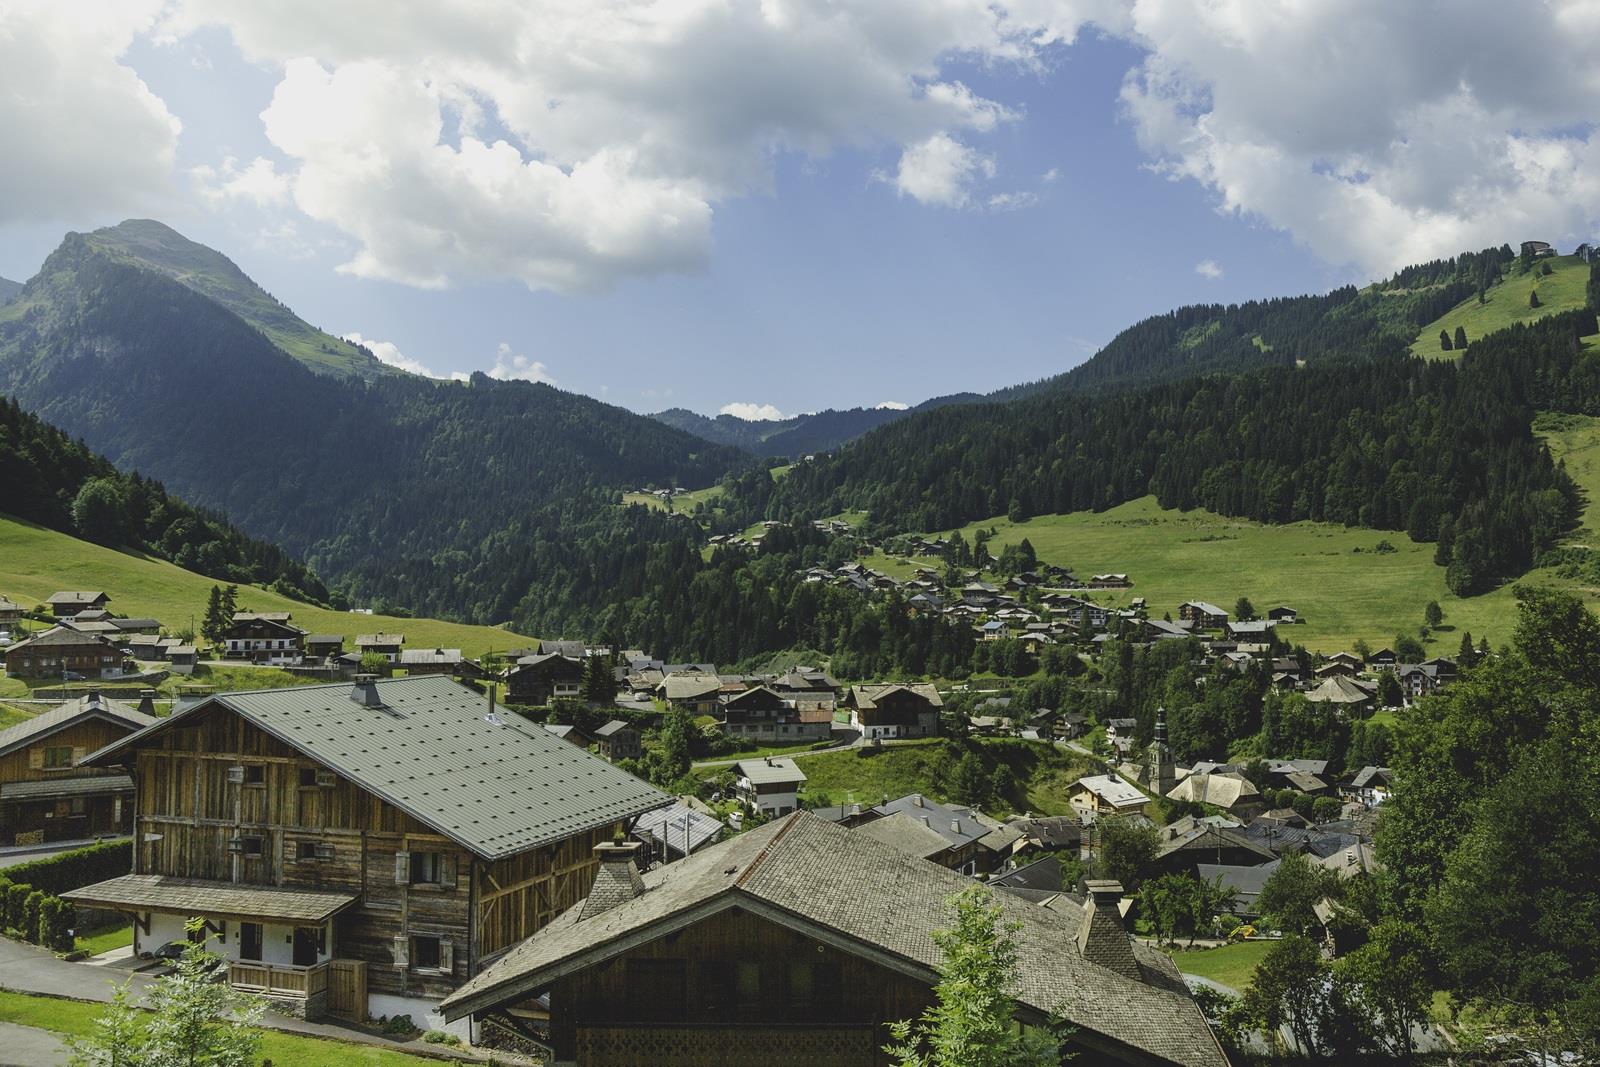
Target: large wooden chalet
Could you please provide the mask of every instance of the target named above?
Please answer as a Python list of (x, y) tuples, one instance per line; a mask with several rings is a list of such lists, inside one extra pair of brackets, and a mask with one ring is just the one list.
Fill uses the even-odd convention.
[(289, 1011), (352, 1017), (411, 1015), (418, 1026), (443, 1026), (435, 1008), (442, 998), (588, 894), (598, 865), (592, 850), (642, 813), (671, 802), (652, 788), (512, 713), (497, 714), (481, 695), (443, 676), (373, 681), (364, 675), (358, 682), (216, 695), (90, 755), (89, 766), (128, 768), (136, 783), (136, 839), (133, 873), (65, 894), (80, 905), (125, 911), (135, 920), (135, 951), (145, 955), (185, 936), (185, 920), (202, 917), (235, 986), (265, 994)]
[(65, 677), (73, 674), (90, 680), (120, 674), (126, 657), (115, 642), (96, 634), (85, 633), (67, 626), (58, 626), (13, 645), (5, 650), (4, 660), (7, 673), (18, 676), (49, 677)]
[(868, 740), (936, 736), (939, 731), (939, 716), (944, 704), (935, 686), (926, 683), (853, 685), (846, 698), (852, 725)]
[(291, 614), (287, 612), (237, 612), (223, 634), (223, 646), (226, 656), (231, 659), (244, 659), (258, 664), (297, 665), (304, 660), (306, 632), (290, 622)]
[[(974, 884), (959, 874), (802, 811), (641, 876), (628, 846), (603, 846), (602, 870), (589, 897), (462, 987), (440, 1005), (447, 1018), (490, 1015), (548, 1045), (555, 1067), (680, 1067), (709, 1064), (758, 1064), (764, 1067), (876, 1067), (887, 1063), (888, 1022), (916, 1017), (929, 1005), (942, 954), (931, 934), (951, 924), (950, 896)], [(1167, 954), (1129, 939), (1116, 906), (1122, 888), (1115, 883), (1093, 883), (1086, 906), (1058, 912), (1004, 892), (994, 895), (1017, 946), (1020, 971), (1016, 995), (1019, 1023), (1040, 1026), (1059, 1014), (1080, 1062), (1158, 1067), (1225, 1067), (1228, 1062)], [(540, 1033), (529, 1021), (537, 997), (548, 994), (548, 1026)]]
[(93, 692), (0, 732), (0, 841), (15, 846), (127, 833), (132, 829), (133, 785), (128, 776), (83, 764), (87, 754), (156, 722), (154, 715)]
[(577, 698), (581, 695), (584, 667), (583, 660), (552, 652), (521, 657), (507, 676), (508, 686), (507, 701), (521, 705), (543, 706), (549, 704), (553, 698)]
[(827, 706), (796, 707), (796, 701), (786, 698), (774, 689), (764, 685), (758, 685), (727, 697), (721, 704), (722, 728), (727, 735), (739, 741), (788, 744), (822, 741), (831, 737), (833, 711)]

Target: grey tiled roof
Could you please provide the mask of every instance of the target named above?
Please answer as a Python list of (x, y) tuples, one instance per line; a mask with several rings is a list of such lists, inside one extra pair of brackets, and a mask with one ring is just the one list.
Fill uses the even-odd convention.
[(232, 884), (152, 875), (130, 874), (64, 893), (61, 898), (83, 905), (199, 916), (234, 916), (276, 919), (309, 924), (319, 923), (358, 900), (358, 895), (332, 891)]
[(485, 859), (499, 859), (671, 803), (669, 798), (635, 777), (503, 709), (490, 718), (483, 696), (441, 675), (381, 680), (374, 683), (384, 706), (367, 707), (351, 699), (350, 683), (221, 694), (181, 712), (88, 757), (99, 764), (118, 763), (120, 751), (154, 733), (217, 704), (224, 706), (322, 764), (367, 789)]
[(854, 832), (895, 848), (907, 855), (922, 858), (928, 858), (951, 848), (951, 842), (923, 822), (907, 813), (902, 811), (859, 825)]
[[(903, 967), (932, 981), (943, 956), (931, 934), (951, 922), (950, 897), (973, 884), (969, 879), (801, 811), (643, 876), (647, 892), (584, 921), (572, 908), (444, 1000), (441, 1007), (451, 1019), (541, 990), (556, 974), (595, 964), (657, 936), (651, 929), (692, 912), (709, 915), (720, 906), (739, 906), (802, 930), (826, 930), (865, 955)], [(1005, 922), (1020, 924), (1015, 936), (1021, 967), (1016, 996), (1020, 1005), (1037, 1013), (1059, 1012), (1082, 1039), (1139, 1050), (1126, 1058), (1191, 1067), (1225, 1067), (1227, 1061), (1167, 955), (1143, 945), (1133, 946), (1145, 981), (1135, 980), (1084, 960), (1076, 945), (1082, 911), (1059, 913), (1002, 893), (995, 896)]]
[(20, 747), (83, 721), (98, 719), (121, 725), (131, 733), (159, 721), (122, 702), (96, 694), (71, 700), (27, 720), (0, 731), (0, 755), (4, 755)]
[(70, 778), (9, 782), (0, 784), (0, 800), (31, 800), (91, 796), (122, 792), (133, 793), (133, 783), (131, 777), (124, 775), (91, 775)]

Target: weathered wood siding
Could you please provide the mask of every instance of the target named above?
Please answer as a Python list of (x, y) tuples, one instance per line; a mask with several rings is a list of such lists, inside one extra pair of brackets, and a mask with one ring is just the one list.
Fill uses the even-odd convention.
[[(0, 783), (41, 780), (50, 780), (116, 773), (105, 769), (75, 766), (82, 757), (132, 732), (129, 728), (116, 726), (103, 720), (90, 720), (35, 740), (27, 746), (0, 758)], [(42, 764), (44, 748), (72, 747), (74, 767), (61, 769), (45, 769)]]
[[(136, 753), (138, 872), (251, 884), (339, 889), (361, 894), (360, 903), (335, 917), (335, 956), (366, 961), (368, 992), (411, 997), (441, 998), (481, 968), (484, 955), (510, 947), (586, 896), (594, 877), (593, 843), (611, 838), (610, 827), (489, 866), (392, 805), (340, 776), (332, 785), (303, 785), (302, 771), (316, 772), (321, 766), (227, 710), (218, 707), (193, 723), (168, 730)], [(418, 936), (437, 937), (450, 944), (450, 973), (425, 971), (397, 962), (397, 952)], [(397, 853), (440, 852), (445, 873), (439, 885), (412, 885), (397, 875)], [(260, 857), (228, 852), (230, 838), (260, 837)], [(262, 768), (260, 784), (229, 782), (229, 769), (238, 766)], [(301, 843), (323, 846), (323, 857), (300, 859)]]

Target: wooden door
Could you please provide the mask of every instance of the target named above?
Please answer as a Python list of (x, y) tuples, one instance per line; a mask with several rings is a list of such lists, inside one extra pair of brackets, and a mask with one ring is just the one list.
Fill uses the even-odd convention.
[(240, 924), (240, 941), (239, 958), (244, 961), (251, 961), (258, 962), (262, 959), (263, 924), (246, 922)]
[(367, 987), (364, 961), (335, 959), (330, 962), (328, 977), (329, 1011), (335, 1016), (359, 1023), (365, 1022), (367, 1014)]

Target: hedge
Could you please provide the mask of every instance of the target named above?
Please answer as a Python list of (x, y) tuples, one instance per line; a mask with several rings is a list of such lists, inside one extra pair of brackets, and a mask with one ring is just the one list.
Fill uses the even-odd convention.
[(73, 928), (76, 922), (76, 907), (60, 898), (58, 894), (129, 873), (132, 862), (132, 841), (117, 841), (97, 844), (16, 865), (0, 873), (0, 924), (27, 940), (61, 952), (71, 951), (74, 946)]
[(130, 873), (132, 865), (132, 840), (101, 843), (18, 864), (0, 873), (4, 880), (18, 884), (26, 884), (50, 894), (55, 895)]

